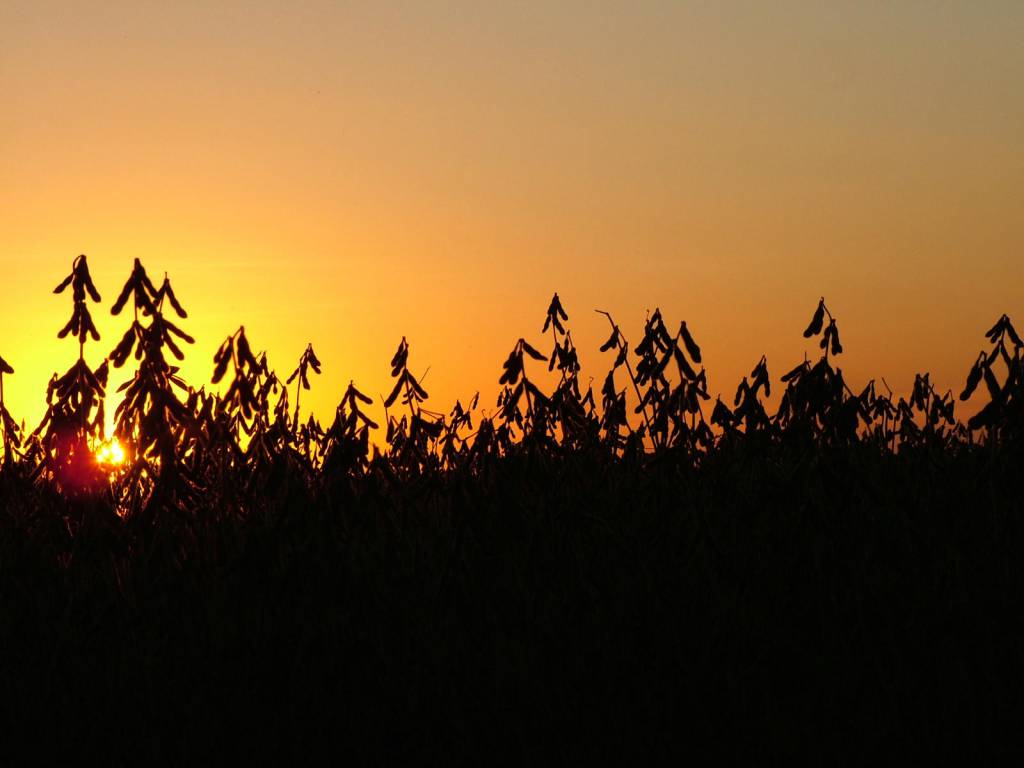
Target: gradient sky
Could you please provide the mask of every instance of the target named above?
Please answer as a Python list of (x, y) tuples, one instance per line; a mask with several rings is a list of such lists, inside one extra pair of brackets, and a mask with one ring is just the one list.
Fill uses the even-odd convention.
[(586, 372), (600, 385), (608, 362), (596, 351), (608, 330), (593, 308), (609, 309), (635, 344), (647, 310), (660, 306), (672, 328), (685, 317), (704, 350), (711, 389), (729, 393), (764, 353), (776, 379), (811, 349), (800, 334), (822, 293), (836, 316), (847, 351), (839, 361), (854, 387), (880, 375), (905, 394), (916, 371), (930, 370), (939, 386), (959, 389), (989, 325), (1004, 311), (1024, 326), (1024, 2), (698, 2), (430, 3), (294, 2), (4, 2), (0, 16), (0, 352), (17, 370), (5, 383), (11, 411), (33, 424), (42, 414), (46, 380), (76, 357), (76, 344), (54, 338), (70, 312), (69, 298), (50, 294), (79, 252), (87, 254), (105, 305), (95, 313), (104, 339), (87, 347), (93, 365), (110, 352), (128, 323), (108, 310), (137, 255), (155, 278), (169, 271), (197, 339), (183, 368), (194, 385), (208, 382), (216, 345), (240, 324), (285, 376), (309, 340), (325, 365), (305, 401), (327, 419), (350, 378), (369, 395), (388, 394), (388, 361), (403, 334), (436, 410), (479, 391), (492, 407), (503, 359), (521, 334), (541, 347), (540, 327), (551, 292), (560, 291)]

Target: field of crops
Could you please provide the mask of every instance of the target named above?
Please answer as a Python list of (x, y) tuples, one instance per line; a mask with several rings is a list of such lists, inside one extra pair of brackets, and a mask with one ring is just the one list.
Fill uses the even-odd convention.
[[(804, 337), (820, 340), (820, 354), (773, 380), (762, 358), (728, 401), (710, 397), (698, 340), (654, 311), (640, 339), (628, 340), (610, 315), (600, 391), (584, 386), (566, 310), (556, 294), (538, 324), (544, 345), (520, 338), (498, 372), (502, 389), (494, 416), (482, 416), (476, 401), (433, 412), (403, 338), (394, 355), (385, 424), (367, 414), (372, 401), (351, 384), (328, 424), (302, 414), (300, 397), (322, 365), (309, 346), (289, 376), (279, 378), (239, 328), (217, 351), (210, 382), (184, 382), (175, 365), (192, 339), (180, 326), (187, 316), (167, 279), (158, 287), (138, 261), (111, 310), (126, 317), (126, 333), (96, 370), (85, 364), (84, 346), (100, 341), (89, 312), (100, 300), (82, 255), (56, 291), (70, 293), (73, 314), (58, 335), (78, 342), (78, 359), (46, 391), (47, 414), (35, 431), (22, 430), (3, 402), (3, 379), (16, 373), (0, 358), (0, 405), (4, 452), (0, 486), (0, 764), (100, 757), (108, 764), (258, 762), (328, 754), (362, 763), (649, 761), (713, 748), (719, 760), (785, 758), (859, 764), (967, 749), (995, 756), (1015, 749), (1024, 702), (1022, 463), (1024, 459), (1024, 345), (1006, 314), (995, 319), (959, 393), (941, 393), (923, 373), (904, 397), (874, 383), (852, 392), (834, 361), (843, 352), (837, 325), (823, 299), (813, 311)], [(103, 453), (106, 400), (115, 405), (116, 458)], [(119, 393), (107, 392), (108, 366), (136, 371)], [(955, 402), (982, 399), (969, 421), (957, 420)], [(764, 405), (773, 386), (782, 391), (774, 413)], [(537, 382), (546, 368), (558, 383), (546, 391)]]

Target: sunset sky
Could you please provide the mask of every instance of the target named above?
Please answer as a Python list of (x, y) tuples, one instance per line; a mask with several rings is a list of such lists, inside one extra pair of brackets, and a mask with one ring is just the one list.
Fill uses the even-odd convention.
[(327, 420), (349, 379), (375, 398), (389, 391), (388, 361), (403, 334), (437, 411), (480, 390), (484, 407), (492, 409), (502, 362), (520, 335), (545, 350), (540, 329), (551, 293), (560, 292), (585, 370), (599, 386), (610, 360), (597, 351), (608, 330), (595, 308), (611, 311), (635, 345), (647, 311), (660, 306), (672, 329), (685, 318), (704, 350), (711, 390), (730, 393), (764, 353), (776, 379), (812, 348), (800, 335), (822, 293), (838, 320), (846, 351), (839, 363), (855, 388), (878, 376), (905, 394), (916, 371), (930, 370), (939, 386), (959, 390), (987, 328), (1004, 311), (1024, 327), (1024, 2), (563, 2), (484, 3), (260, 2), (1, 2), (0, 16), (0, 352), (17, 372), (4, 380), (9, 408), (32, 427), (43, 414), (46, 381), (74, 361), (78, 345), (54, 337), (70, 314), (70, 298), (50, 293), (84, 252), (104, 301), (94, 313), (104, 339), (86, 348), (93, 365), (111, 351), (129, 321), (108, 311), (137, 256), (155, 279), (167, 271), (190, 317), (181, 325), (197, 337), (183, 370), (195, 386), (209, 381), (214, 350), (239, 324), (284, 376), (311, 341), (325, 367), (303, 400)]

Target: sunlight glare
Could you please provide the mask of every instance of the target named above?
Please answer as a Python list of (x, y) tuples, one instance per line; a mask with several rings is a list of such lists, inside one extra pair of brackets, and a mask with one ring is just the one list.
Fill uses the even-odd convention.
[(119, 441), (115, 438), (111, 438), (109, 441), (101, 445), (95, 452), (98, 463), (105, 466), (117, 466), (122, 464), (125, 459), (125, 452)]

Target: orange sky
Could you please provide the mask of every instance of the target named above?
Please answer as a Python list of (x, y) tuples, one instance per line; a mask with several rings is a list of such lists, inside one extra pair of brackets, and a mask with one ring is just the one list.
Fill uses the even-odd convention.
[(704, 349), (711, 389), (730, 392), (764, 352), (776, 379), (811, 349), (800, 335), (821, 293), (837, 317), (847, 352), (840, 361), (854, 387), (878, 375), (906, 393), (917, 370), (931, 370), (939, 385), (959, 389), (989, 325), (1004, 310), (1024, 326), (1024, 145), (1024, 5), (1017, 2), (558, 3), (489, 4), (432, 1), (386, 10), (373, 3), (51, 3), (4, 0), (0, 19), (0, 352), (17, 370), (4, 384), (11, 410), (33, 422), (42, 415), (45, 381), (75, 358), (75, 344), (54, 338), (70, 311), (70, 300), (50, 294), (78, 253), (86, 253), (104, 300), (93, 364), (112, 349), (127, 324), (108, 310), (137, 255), (155, 277), (169, 271), (197, 339), (183, 370), (196, 386), (209, 381), (214, 348), (241, 323), (284, 375), (310, 340), (325, 366), (306, 402), (326, 419), (350, 378), (371, 395), (387, 394), (389, 357), (403, 334), (436, 410), (480, 390), (492, 406), (503, 359), (520, 334), (537, 343), (550, 294), (560, 291), (586, 370), (599, 383), (606, 369), (598, 348), (608, 330), (593, 308), (610, 309), (635, 343), (646, 311), (660, 305), (672, 327), (685, 317)]

